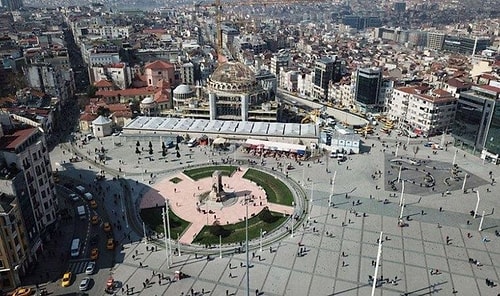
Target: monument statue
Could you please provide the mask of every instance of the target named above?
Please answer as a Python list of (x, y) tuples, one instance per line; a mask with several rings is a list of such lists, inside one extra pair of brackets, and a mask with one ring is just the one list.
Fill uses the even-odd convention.
[(213, 172), (212, 177), (212, 186), (211, 191), (209, 195), (209, 200), (212, 201), (218, 202), (222, 202), (226, 199), (226, 194), (223, 189), (222, 179), (222, 175), (220, 171), (217, 170)]

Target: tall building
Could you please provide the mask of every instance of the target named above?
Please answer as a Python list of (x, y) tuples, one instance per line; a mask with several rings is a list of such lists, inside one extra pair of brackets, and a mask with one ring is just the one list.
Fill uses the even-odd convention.
[(500, 88), (489, 85), (472, 86), (470, 90), (461, 92), (458, 101), (457, 110), (453, 127), (452, 132), (455, 141), (455, 145), (470, 151), (475, 154), (481, 153), (481, 157), (491, 159), (497, 162), (500, 154)]
[(436, 50), (441, 50), (443, 47), (444, 40), (445, 36), (445, 34), (440, 32), (427, 32), (427, 47)]
[(1, 0), (2, 7), (3, 7), (10, 11), (17, 10), (19, 10), (22, 6), (23, 8), (23, 4), (22, 0)]
[(447, 51), (465, 54), (474, 54), (481, 51), (486, 49), (487, 47), (491, 45), (491, 39), (488, 37), (477, 37), (461, 35), (445, 35), (442, 49)]
[(371, 68), (359, 68), (356, 73), (355, 92), (354, 100), (359, 110), (363, 112), (368, 112), (377, 111), (377, 109), (382, 107), (384, 102), (380, 100), (380, 96), (382, 81), (382, 68), (373, 67)]
[[(0, 191), (15, 198), (16, 209), (21, 215), (24, 226), (19, 225), (21, 220), (14, 215), (7, 218), (0, 218), (0, 224), (10, 225), (10, 231), (13, 235), (2, 232), (1, 240), (13, 240), (9, 245), (9, 251), (17, 254), (7, 254), (2, 250), (0, 256), (10, 256), (10, 263), (18, 273), (22, 275), (30, 264), (36, 261), (37, 256), (42, 249), (43, 238), (49, 234), (56, 222), (58, 205), (49, 154), (44, 134), (41, 128), (19, 123), (12, 123), (13, 119), (9, 118), (7, 114), (0, 114), (0, 120), (4, 125), (0, 125), (0, 175), (3, 180), (0, 184)], [(12, 275), (3, 274), (0, 269), (1, 276), (5, 279)], [(9, 207), (4, 207), (2, 211), (10, 211)], [(5, 267), (6, 262), (1, 262)]]
[(277, 54), (272, 56), (271, 59), (270, 71), (275, 75), (280, 78), (280, 73), (281, 69), (282, 69), (289, 66), (290, 64), (291, 59), (289, 54), (287, 53), (283, 53), (285, 54)]
[(330, 81), (336, 82), (340, 81), (341, 77), (341, 67), (342, 65), (340, 59), (336, 56), (331, 57), (323, 57), (315, 61), (314, 75), (313, 86), (313, 90), (312, 97), (319, 99), (324, 100), (328, 98), (328, 89)]

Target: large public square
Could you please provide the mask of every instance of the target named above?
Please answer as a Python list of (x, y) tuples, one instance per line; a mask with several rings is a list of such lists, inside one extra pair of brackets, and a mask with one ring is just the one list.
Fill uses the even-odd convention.
[[(145, 194), (190, 166), (209, 165), (233, 159), (241, 161), (241, 168), (249, 168), (248, 159), (256, 160), (254, 167), (283, 178), (285, 171), (276, 170), (277, 162), (292, 163), (293, 169), (288, 170), (288, 177), (306, 197), (306, 218), (294, 226), (294, 235), (287, 234), (288, 223), (264, 237), (262, 250), (258, 238), (250, 243), (250, 295), (368, 295), (372, 292), (368, 277), (374, 275), (379, 236), (382, 231), (382, 249), (378, 278), (384, 278), (374, 295), (496, 295), (500, 293), (499, 286), (486, 286), (486, 278), (498, 284), (500, 263), (500, 238), (495, 235), (499, 222), (496, 185), (492, 180), (500, 174), (498, 167), (450, 146), (444, 150), (434, 150), (423, 146), (423, 139), (411, 139), (407, 150), (399, 148), (396, 156), (396, 141), (406, 142), (406, 138), (383, 137), (384, 144), (375, 137), (364, 140), (365, 152), (359, 155), (351, 155), (344, 163), (324, 156), (300, 163), (288, 159), (265, 158), (262, 165), (259, 157), (249, 155), (231, 145), (228, 151), (216, 151), (204, 146), (191, 148), (179, 143), (179, 158), (175, 149), (170, 149), (167, 156), (160, 155), (160, 138), (141, 138), (141, 145), (145, 147), (150, 140), (155, 150), (153, 155), (143, 152), (139, 159), (135, 152), (137, 138), (121, 136), (90, 140), (86, 146), (77, 141), (69, 153), (70, 144), (59, 145), (51, 154), (53, 167), (85, 184), (91, 184), (96, 172), (105, 171), (111, 190), (121, 191), (111, 180), (116, 174), (132, 188), (124, 197), (131, 200), (117, 203), (104, 198), (103, 203), (109, 213), (118, 209), (127, 216), (120, 229), (115, 229), (115, 237), (131, 237), (122, 240), (123, 248), (115, 250), (113, 264), (95, 276), (104, 279), (111, 275), (125, 287), (134, 287), (134, 295), (190, 295), (194, 293), (209, 295), (246, 295), (246, 254), (233, 252), (235, 246), (223, 246), (223, 256), (219, 259), (219, 249), (173, 242), (180, 251), (173, 256), (169, 267), (162, 238), (144, 242), (142, 229), (133, 229), (133, 220), (139, 222), (138, 213)], [(423, 161), (418, 170), (405, 163), (400, 175), (394, 160), (409, 157)], [(106, 148), (106, 163), (94, 163), (94, 150)], [(90, 160), (71, 163), (67, 160), (76, 152)], [(175, 271), (181, 271), (189, 277), (176, 281), (167, 281), (166, 277), (173, 278)], [(480, 199), (477, 218), (471, 216), (470, 211), (476, 209), (477, 195), (472, 189), (479, 191)], [(403, 214), (400, 205), (402, 180), (406, 183)], [(454, 162), (460, 171), (457, 179), (449, 179)], [(434, 185), (427, 187), (423, 180), (427, 173), (432, 174)], [(170, 199), (178, 192), (166, 187), (165, 196)], [(464, 193), (461, 175), (468, 174)], [(482, 231), (477, 231), (484, 211)], [(92, 295), (105, 294), (96, 288)], [(400, 228), (399, 216), (407, 226)], [(481, 264), (471, 264), (470, 257)], [(419, 147), (418, 153), (413, 153), (415, 145)], [(78, 263), (70, 262), (70, 269)], [(158, 251), (150, 252), (152, 246)], [(180, 190), (195, 190), (187, 187)]]

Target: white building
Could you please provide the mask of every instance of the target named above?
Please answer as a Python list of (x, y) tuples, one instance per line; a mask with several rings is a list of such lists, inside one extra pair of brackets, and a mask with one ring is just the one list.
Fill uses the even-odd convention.
[(424, 87), (402, 87), (394, 89), (390, 99), (387, 103), (387, 114), (388, 118), (398, 122), (398, 126), (402, 129), (426, 136), (431, 136), (446, 131), (454, 119), (457, 105), (457, 100), (452, 94), (440, 89), (434, 90), (427, 94), (426, 93), (428, 89)]
[(183, 84), (194, 85), (195, 85), (194, 72), (194, 67), (193, 63), (189, 62), (181, 65), (180, 70), (181, 80)]
[(91, 67), (90, 76), (90, 84), (103, 80), (111, 80), (115, 86), (121, 89), (125, 89), (129, 87), (132, 79), (130, 67), (124, 63), (116, 63), (114, 64), (103, 65), (95, 66)]

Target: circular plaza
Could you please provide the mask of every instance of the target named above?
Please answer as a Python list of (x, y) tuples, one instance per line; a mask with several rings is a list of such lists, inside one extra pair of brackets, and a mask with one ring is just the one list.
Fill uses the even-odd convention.
[[(247, 203), (248, 205), (248, 218), (255, 217), (264, 210), (268, 210), (273, 213), (278, 213), (282, 216), (290, 216), (295, 212), (292, 203), (293, 197), (289, 196), (287, 201), (275, 202), (269, 199), (268, 192), (250, 176), (256, 174), (267, 178), (277, 179), (270, 175), (247, 167), (233, 166), (205, 166), (197, 168), (180, 171), (167, 176), (158, 181), (144, 193), (140, 203), (140, 210), (145, 209), (162, 207), (168, 202), (169, 207), (175, 215), (190, 223), (187, 227), (178, 237), (181, 244), (192, 244), (197, 236), (205, 226), (224, 226), (236, 224), (244, 221), (247, 214)], [(292, 194), (290, 190), (288, 195)]]

